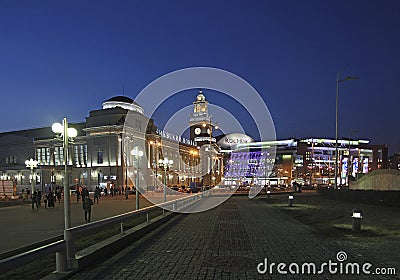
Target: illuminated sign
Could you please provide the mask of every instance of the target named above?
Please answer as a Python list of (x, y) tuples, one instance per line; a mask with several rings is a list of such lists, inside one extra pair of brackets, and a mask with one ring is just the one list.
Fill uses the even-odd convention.
[(362, 169), (363, 167), (362, 173), (366, 174), (367, 172), (368, 174), (369, 165), (368, 167), (369, 161), (368, 163), (368, 158), (364, 158), (363, 161), (363, 165)]
[(175, 134), (168, 132), (167, 132), (163, 130), (157, 129), (155, 133), (166, 139), (173, 140), (171, 141), (179, 142), (184, 144), (193, 146), (197, 146), (197, 145), (196, 141), (193, 141)]
[(342, 178), (346, 178), (347, 177), (348, 165), (348, 158), (346, 157), (347, 158), (343, 158), (342, 163), (342, 169), (341, 176)]
[(220, 139), (217, 144), (222, 148), (231, 148), (236, 145), (239, 144), (249, 143), (254, 141), (252, 138), (244, 134), (240, 133), (232, 133), (234, 134), (229, 134)]
[(358, 158), (354, 158), (353, 161), (352, 176), (355, 177), (356, 177), (356, 173), (358, 172), (359, 163), (359, 159)]

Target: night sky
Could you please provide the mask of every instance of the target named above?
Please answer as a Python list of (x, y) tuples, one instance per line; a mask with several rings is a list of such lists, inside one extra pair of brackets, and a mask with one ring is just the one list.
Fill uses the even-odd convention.
[[(358, 76), (359, 80), (343, 82), (340, 86), (339, 123), (339, 136), (366, 139), (377, 144), (390, 144), (390, 153), (400, 152), (400, 130), (398, 125), (400, 117), (400, 1), (309, 1), (305, 0), (281, 1), (40, 1), (0, 0), (0, 91), (2, 108), (0, 112), (0, 132), (47, 126), (66, 117), (72, 122), (84, 121), (90, 110), (100, 109), (103, 101), (121, 93), (123, 83), (126, 95), (133, 98), (148, 84), (157, 78), (172, 71), (188, 67), (206, 66), (224, 69), (244, 78), (261, 94), (273, 117), (278, 139), (312, 137), (335, 137), (335, 98), (337, 73), (344, 69), (343, 76)], [(169, 99), (153, 116), (160, 127), (177, 110), (190, 104), (196, 96), (197, 88)], [(223, 106), (238, 118), (244, 120), (249, 118), (234, 101), (223, 95), (204, 90), (205, 95), (211, 103)], [(247, 132), (252, 136), (254, 127), (250, 123)]]

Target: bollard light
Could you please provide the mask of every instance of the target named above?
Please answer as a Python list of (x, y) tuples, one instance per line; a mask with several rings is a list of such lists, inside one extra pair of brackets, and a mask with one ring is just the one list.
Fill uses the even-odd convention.
[(267, 194), (268, 199), (269, 198), (271, 193), (268, 189)]
[(356, 218), (361, 219), (362, 218), (362, 214), (358, 212), (354, 212), (352, 216), (352, 218)]
[(355, 232), (360, 232), (361, 230), (362, 211), (362, 210), (358, 208), (352, 210), (352, 231)]
[(291, 207), (293, 206), (293, 202), (294, 196), (293, 195), (289, 195), (288, 199), (289, 197), (288, 202), (288, 206)]

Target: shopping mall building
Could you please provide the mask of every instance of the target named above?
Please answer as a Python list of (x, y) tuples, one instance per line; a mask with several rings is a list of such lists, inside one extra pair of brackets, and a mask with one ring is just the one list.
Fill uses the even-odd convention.
[[(63, 185), (65, 176), (64, 168), (67, 164), (69, 184), (87, 186), (92, 189), (96, 186), (134, 186), (136, 182), (151, 189), (164, 183), (170, 186), (187, 186), (193, 182), (200, 185), (237, 185), (251, 183), (264, 185), (279, 184), (289, 184), (295, 180), (305, 184), (329, 185), (334, 182), (335, 152), (335, 139), (294, 139), (260, 142), (255, 142), (247, 135), (234, 134), (213, 136), (217, 128), (208, 112), (208, 101), (200, 91), (193, 103), (193, 111), (189, 120), (189, 135), (188, 139), (157, 128), (152, 120), (145, 116), (143, 108), (125, 95), (114, 97), (104, 102), (101, 109), (90, 111), (85, 122), (68, 124), (77, 130), (77, 135), (68, 146), (68, 157), (64, 158), (63, 143), (52, 130), (51, 124), (47, 127), (0, 133), (0, 180), (13, 180), (19, 190), (29, 186), (31, 181), (31, 170), (26, 167), (25, 160), (32, 158), (38, 161), (38, 166), (33, 171), (33, 179), (38, 189), (51, 185)], [(349, 179), (356, 178), (375, 169), (388, 168), (387, 145), (371, 145), (365, 140), (349, 140), (339, 139), (338, 144), (338, 177), (341, 184), (346, 184)], [(274, 148), (274, 153), (265, 152), (267, 148)], [(141, 157), (131, 151), (141, 150)], [(236, 144), (227, 146), (223, 143)]]
[[(260, 142), (251, 142), (238, 144), (234, 150), (226, 151), (228, 155), (224, 171), (225, 184), (242, 184), (251, 183), (263, 185), (290, 185), (294, 180), (301, 184), (327, 186), (334, 184), (336, 159), (335, 154), (335, 139), (309, 138), (311, 139), (294, 139)], [(347, 185), (349, 180), (355, 180), (372, 170), (388, 168), (388, 150), (387, 145), (370, 145), (368, 140), (338, 139), (338, 184)], [(271, 158), (269, 150), (274, 149), (273, 158)]]

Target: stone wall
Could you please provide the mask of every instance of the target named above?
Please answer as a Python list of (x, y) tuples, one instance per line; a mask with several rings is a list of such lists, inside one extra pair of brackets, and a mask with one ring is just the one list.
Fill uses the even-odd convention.
[(380, 169), (382, 170), (376, 170), (365, 175), (361, 178), (356, 181), (350, 182), (350, 190), (366, 190), (389, 191), (400, 191), (400, 170)]

